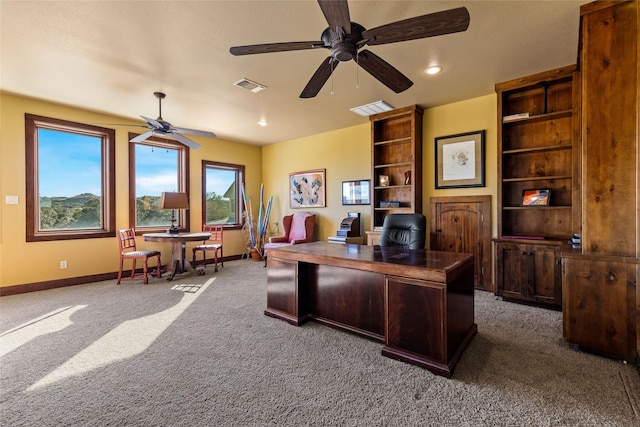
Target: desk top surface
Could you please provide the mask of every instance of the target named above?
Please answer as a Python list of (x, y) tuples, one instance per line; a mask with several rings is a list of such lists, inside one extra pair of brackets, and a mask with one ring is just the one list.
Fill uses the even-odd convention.
[(325, 242), (312, 242), (283, 247), (269, 250), (268, 258), (280, 258), (311, 263), (358, 269), (397, 275), (423, 278), (425, 271), (447, 275), (451, 272), (469, 264), (473, 265), (474, 256), (470, 254), (427, 250), (423, 249), (413, 250), (396, 247), (369, 246), (350, 244), (341, 245)]

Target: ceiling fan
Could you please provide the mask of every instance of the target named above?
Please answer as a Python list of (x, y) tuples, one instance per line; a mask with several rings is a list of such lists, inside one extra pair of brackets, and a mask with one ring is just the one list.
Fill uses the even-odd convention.
[(331, 55), (322, 62), (300, 95), (301, 98), (311, 98), (316, 96), (340, 62), (354, 60), (371, 75), (396, 93), (402, 92), (412, 86), (413, 82), (387, 62), (369, 50), (359, 50), (366, 45), (371, 46), (436, 36), (464, 31), (469, 27), (470, 17), (466, 8), (462, 7), (415, 17), (391, 23), (367, 30), (361, 25), (351, 21), (347, 0), (318, 0), (319, 5), (329, 25), (323, 32), (320, 41), (308, 41), (261, 44), (231, 47), (229, 52), (235, 56), (265, 53), (322, 48), (330, 50)]
[(130, 142), (141, 142), (153, 136), (170, 137), (191, 148), (200, 148), (200, 144), (182, 135), (185, 134), (203, 136), (212, 138), (216, 138), (216, 135), (212, 132), (183, 128), (178, 128), (173, 126), (162, 118), (161, 105), (162, 100), (167, 96), (161, 92), (154, 92), (154, 96), (159, 100), (159, 115), (157, 119), (152, 119), (144, 116), (140, 116), (147, 122), (146, 128), (150, 129), (150, 130), (130, 140)]

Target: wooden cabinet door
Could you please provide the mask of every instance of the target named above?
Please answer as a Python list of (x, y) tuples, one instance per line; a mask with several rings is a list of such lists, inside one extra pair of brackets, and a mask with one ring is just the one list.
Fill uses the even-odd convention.
[(636, 315), (635, 299), (638, 277), (636, 260), (625, 262), (602, 259), (595, 257), (584, 257), (580, 258), (564, 258), (562, 267), (563, 285), (563, 330), (566, 341), (585, 349), (616, 358), (621, 358), (633, 362), (637, 360), (636, 332), (634, 319)]
[(474, 283), (476, 288), (492, 291), (490, 268), (491, 263), (490, 240), (491, 227), (490, 212), (490, 196), (470, 197), (432, 197), (430, 201), (431, 209), (431, 216), (430, 249), (435, 250), (465, 253), (471, 253), (475, 255), (475, 272)]
[(496, 294), (511, 299), (527, 299), (527, 280), (528, 268), (525, 262), (527, 250), (527, 245), (512, 243), (496, 243)]
[(510, 242), (496, 242), (496, 294), (505, 298), (529, 301), (559, 307), (562, 303), (562, 281), (559, 246)]
[(561, 293), (561, 267), (558, 247), (547, 247), (540, 245), (527, 245), (528, 267), (528, 296), (538, 302), (560, 306), (562, 302)]

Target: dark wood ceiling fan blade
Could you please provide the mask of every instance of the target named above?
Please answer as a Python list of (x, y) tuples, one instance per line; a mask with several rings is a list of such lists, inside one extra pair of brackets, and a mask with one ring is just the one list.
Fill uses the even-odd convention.
[(311, 78), (302, 92), (299, 98), (311, 98), (316, 96), (322, 88), (331, 75), (333, 71), (339, 63), (339, 61), (332, 61), (332, 57), (329, 57), (324, 60)]
[(413, 85), (412, 81), (394, 67), (384, 60), (370, 51), (364, 50), (358, 53), (358, 64), (366, 71), (378, 80), (396, 93), (403, 92)]
[(331, 30), (335, 31), (337, 27), (342, 27), (347, 35), (351, 33), (351, 22), (347, 0), (318, 0), (319, 5)]
[(377, 45), (404, 41), (430, 37), (464, 31), (469, 27), (470, 17), (466, 7), (461, 7), (448, 10), (420, 16), (399, 21), (374, 28), (363, 32), (362, 37), (367, 40), (367, 45)]
[(230, 53), (236, 56), (266, 53), (289, 51), (312, 49), (320, 47), (324, 47), (324, 43), (321, 41), (303, 41), (299, 42), (291, 42), (275, 43), (239, 46), (230, 47)]

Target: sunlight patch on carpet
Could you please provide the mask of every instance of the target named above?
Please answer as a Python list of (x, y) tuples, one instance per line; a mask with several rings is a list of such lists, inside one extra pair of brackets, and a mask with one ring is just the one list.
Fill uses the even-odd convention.
[(30, 341), (40, 336), (60, 331), (73, 324), (70, 318), (77, 311), (87, 306), (85, 305), (72, 306), (62, 307), (0, 334), (0, 357), (11, 352)]
[[(92, 370), (136, 356), (144, 352), (195, 300), (201, 293), (185, 292), (181, 300), (175, 305), (164, 311), (140, 318), (125, 321), (103, 336), (31, 386), (26, 391), (32, 391), (72, 376), (80, 376)], [(215, 278), (211, 278), (198, 289), (204, 290), (211, 284)]]
[[(202, 284), (176, 284), (170, 289), (190, 293), (195, 293), (199, 290), (205, 285)], [(213, 280), (215, 279), (210, 279)]]

